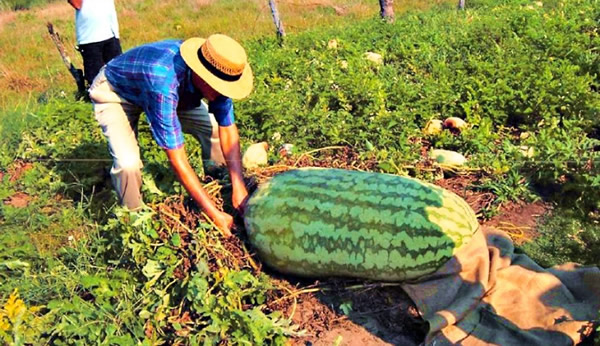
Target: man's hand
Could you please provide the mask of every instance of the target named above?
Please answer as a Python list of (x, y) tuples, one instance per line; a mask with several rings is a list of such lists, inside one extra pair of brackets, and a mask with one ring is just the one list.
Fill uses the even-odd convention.
[(82, 6), (83, 0), (68, 0), (68, 3), (72, 5), (71, 6), (77, 10), (80, 10)]
[(202, 186), (195, 172), (189, 163), (184, 147), (174, 149), (165, 149), (167, 156), (175, 173), (179, 180), (194, 200), (207, 214), (226, 236), (231, 236), (231, 229), (233, 225), (233, 217), (217, 209), (211, 198)]
[(215, 216), (213, 220), (216, 226), (222, 231), (224, 236), (228, 237), (232, 236), (231, 229), (233, 226), (233, 217), (227, 213), (221, 212), (220, 214)]

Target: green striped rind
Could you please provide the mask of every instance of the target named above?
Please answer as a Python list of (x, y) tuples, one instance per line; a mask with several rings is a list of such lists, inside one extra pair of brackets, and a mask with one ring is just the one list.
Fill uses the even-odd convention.
[(278, 175), (258, 188), (249, 200), (245, 221), (250, 240), (258, 252), (262, 260), (279, 271), (304, 276), (347, 276), (378, 280), (395, 281), (411, 279), (431, 273), (451, 258), (454, 253), (469, 241), (479, 226), (475, 214), (463, 199), (451, 192), (434, 185), (410, 178), (384, 174), (332, 169), (308, 168), (289, 171)]

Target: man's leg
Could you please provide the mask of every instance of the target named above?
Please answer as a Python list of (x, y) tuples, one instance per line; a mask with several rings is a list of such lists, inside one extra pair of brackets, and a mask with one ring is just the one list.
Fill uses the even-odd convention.
[(84, 71), (84, 76), (86, 80), (91, 87), (94, 79), (98, 73), (100, 69), (104, 64), (102, 50), (103, 42), (93, 43), (81, 45), (79, 46), (79, 50), (81, 54), (83, 59)]
[(215, 166), (224, 166), (226, 163), (221, 147), (219, 137), (218, 124), (213, 114), (209, 114), (207, 105), (203, 101), (201, 106), (192, 110), (178, 112), (178, 116), (184, 132), (192, 135), (200, 142), (202, 149), (202, 158), (205, 171), (209, 170)]
[(143, 165), (140, 158), (140, 152), (137, 140), (137, 125), (141, 111), (139, 108), (121, 99), (112, 89), (106, 80), (103, 69), (90, 87), (90, 97), (94, 104), (95, 117), (102, 129), (103, 133), (107, 139), (110, 153), (113, 158), (113, 165), (111, 171), (112, 184), (118, 195), (121, 204), (131, 210), (136, 210), (143, 205), (141, 190), (142, 181), (141, 170)]
[(103, 49), (103, 63), (106, 64), (111, 60), (121, 54), (122, 54), (122, 51), (119, 39), (118, 39), (114, 37), (110, 39), (106, 41), (105, 41)]

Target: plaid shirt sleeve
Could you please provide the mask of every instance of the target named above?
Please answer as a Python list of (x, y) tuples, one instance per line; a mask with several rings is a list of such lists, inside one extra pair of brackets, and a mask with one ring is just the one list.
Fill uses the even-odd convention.
[(153, 137), (159, 146), (165, 149), (175, 149), (179, 148), (183, 145), (184, 141), (181, 125), (176, 112), (178, 101), (178, 96), (176, 92), (165, 93), (157, 92), (149, 92), (147, 96), (147, 106), (145, 110), (151, 129)]
[(233, 103), (232, 99), (224, 96), (220, 96), (213, 101), (209, 103), (209, 112), (214, 114), (216, 120), (219, 125), (225, 127), (232, 125), (235, 121)]

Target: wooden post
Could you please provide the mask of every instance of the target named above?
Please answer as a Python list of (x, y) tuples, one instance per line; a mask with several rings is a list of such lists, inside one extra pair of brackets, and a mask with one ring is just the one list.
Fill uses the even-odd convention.
[(389, 22), (393, 22), (394, 20), (393, 0), (379, 0), (380, 8), (380, 12), (381, 18)]
[(282, 23), (279, 17), (277, 7), (274, 0), (269, 0), (269, 4), (271, 11), (274, 23), (277, 29), (277, 34), (280, 40), (280, 42), (282, 42), (285, 35), (285, 31)]
[(465, 6), (465, 0), (459, 0), (458, 9), (460, 10), (464, 10)]
[(77, 85), (79, 95), (84, 95), (86, 90), (85, 84), (85, 80), (83, 74), (83, 70), (75, 68), (65, 50), (62, 40), (59, 35), (54, 29), (52, 23), (48, 22), (47, 26), (50, 36), (58, 50), (65, 65), (75, 80)]

